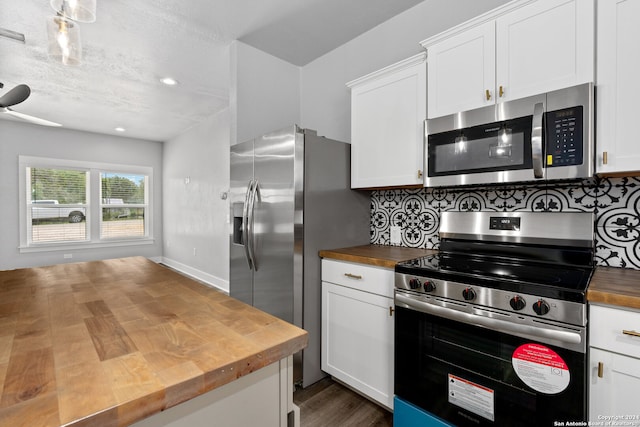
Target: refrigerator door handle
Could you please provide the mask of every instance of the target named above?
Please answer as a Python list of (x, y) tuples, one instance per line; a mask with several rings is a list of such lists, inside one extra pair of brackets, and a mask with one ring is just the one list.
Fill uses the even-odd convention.
[(258, 270), (258, 265), (255, 253), (255, 230), (254, 225), (255, 213), (255, 209), (256, 199), (260, 202), (260, 196), (259, 183), (255, 179), (250, 198), (248, 216), (248, 226), (249, 230), (248, 239), (249, 253), (250, 259), (253, 265), (253, 270), (256, 271)]
[(245, 256), (247, 260), (248, 264), (250, 270), (253, 270), (253, 265), (249, 247), (249, 235), (248, 216), (250, 200), (252, 192), (254, 181), (250, 180), (248, 184), (245, 196), (245, 200), (243, 208), (242, 221), (242, 243), (244, 248)]

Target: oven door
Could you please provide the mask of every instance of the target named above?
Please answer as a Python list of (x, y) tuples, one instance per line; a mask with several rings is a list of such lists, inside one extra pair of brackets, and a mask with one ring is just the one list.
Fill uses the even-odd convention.
[(395, 396), (441, 419), (458, 426), (499, 426), (508, 425), (531, 426), (553, 426), (554, 422), (581, 421), (586, 420), (586, 353), (563, 348), (501, 332), (464, 323), (396, 305), (395, 320)]

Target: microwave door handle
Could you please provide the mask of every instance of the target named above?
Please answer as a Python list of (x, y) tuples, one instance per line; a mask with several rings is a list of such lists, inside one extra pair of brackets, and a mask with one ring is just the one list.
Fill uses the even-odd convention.
[(534, 177), (538, 179), (544, 177), (543, 162), (543, 136), (542, 134), (543, 130), (542, 125), (544, 110), (543, 103), (536, 103), (534, 107), (532, 126), (531, 142), (532, 158)]

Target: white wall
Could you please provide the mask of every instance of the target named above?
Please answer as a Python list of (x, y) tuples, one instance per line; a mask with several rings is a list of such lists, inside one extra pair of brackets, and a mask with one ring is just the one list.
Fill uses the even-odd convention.
[(300, 69), (296, 66), (243, 43), (235, 40), (231, 47), (231, 78), (230, 99), (231, 121), (231, 145), (248, 140), (272, 131), (280, 129), (300, 122)]
[[(162, 183), (162, 145), (156, 142), (20, 123), (7, 120), (0, 120), (0, 207), (0, 270), (47, 265), (69, 262), (87, 261), (139, 255), (151, 258), (161, 257), (162, 251)], [(18, 181), (19, 174), (18, 155), (45, 157), (91, 162), (110, 163), (153, 167), (153, 192), (154, 203), (152, 207), (154, 214), (153, 231), (154, 241), (152, 245), (127, 246), (104, 248), (88, 248), (81, 250), (65, 250), (23, 253), (19, 253), (19, 210)], [(63, 253), (72, 255), (73, 259), (63, 259)]]
[(228, 226), (227, 222), (228, 206), (227, 200), (222, 200), (220, 194), (229, 190), (229, 150), (230, 142), (229, 110), (226, 109), (179, 136), (164, 143), (163, 178), (164, 200), (163, 207), (164, 254), (163, 260), (166, 264), (215, 286), (228, 291), (229, 261)]
[(425, 0), (425, 1), (385, 22), (303, 67), (301, 73), (301, 123), (303, 127), (315, 129), (322, 135), (342, 141), (350, 141), (350, 93), (345, 83), (423, 51), (419, 42), (507, 2), (506, 0)]

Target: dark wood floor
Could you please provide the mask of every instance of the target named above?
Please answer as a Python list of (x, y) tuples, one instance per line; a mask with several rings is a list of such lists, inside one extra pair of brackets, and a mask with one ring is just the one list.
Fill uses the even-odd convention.
[(294, 403), (300, 407), (302, 427), (331, 426), (392, 426), (392, 413), (375, 404), (349, 389), (329, 378), (326, 378), (304, 389), (294, 391)]

